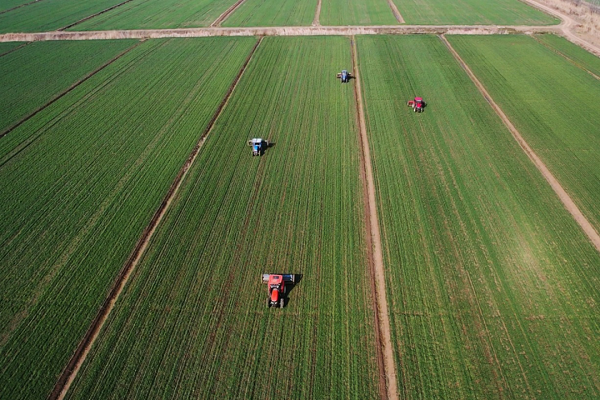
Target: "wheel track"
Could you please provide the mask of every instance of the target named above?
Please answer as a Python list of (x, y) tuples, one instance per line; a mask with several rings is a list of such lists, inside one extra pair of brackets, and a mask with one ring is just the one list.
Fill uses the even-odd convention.
[(182, 184), (218, 118), (227, 104), (240, 79), (243, 75), (256, 50), (263, 39), (259, 38), (241, 68), (200, 138), (197, 144), (190, 154), (173, 182), (167, 194), (138, 241), (132, 253), (116, 279), (113, 286), (99, 311), (66, 367), (63, 371), (48, 399), (63, 399), (71, 386), (93, 345), (133, 272), (140, 261), (153, 235), (179, 191)]
[(365, 216), (367, 227), (367, 252), (372, 278), (371, 282), (374, 290), (375, 310), (376, 349), (380, 374), (380, 389), (381, 399), (398, 399), (398, 394), (395, 365), (391, 335), (385, 284), (385, 272), (383, 262), (382, 244), (378, 219), (376, 201), (376, 195), (365, 118), (355, 36), (351, 36), (351, 44), (355, 83), (355, 94), (361, 146), (361, 179), (363, 183), (363, 188), (365, 208)]

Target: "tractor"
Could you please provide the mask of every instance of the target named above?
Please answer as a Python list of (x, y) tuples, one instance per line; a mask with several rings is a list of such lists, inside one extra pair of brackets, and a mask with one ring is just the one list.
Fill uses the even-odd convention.
[(426, 107), (426, 103), (424, 101), (421, 97), (415, 97), (414, 100), (409, 100), (407, 103), (408, 106), (413, 108), (413, 111), (418, 113), (423, 112), (425, 107)]
[(269, 142), (266, 140), (261, 139), (263, 138), (254, 138), (250, 140), (248, 140), (248, 145), (252, 147), (252, 155), (255, 156), (261, 156), (264, 154), (264, 150), (268, 147), (269, 147)]
[(350, 81), (353, 77), (347, 70), (343, 70), (339, 73), (337, 73), (337, 78), (341, 78), (341, 83), (346, 83)]
[(287, 291), (286, 284), (291, 285), (295, 283), (295, 274), (262, 274), (262, 282), (267, 284), (268, 288), (269, 296), (267, 300), (267, 307), (277, 307), (284, 308), (285, 304), (285, 295)]

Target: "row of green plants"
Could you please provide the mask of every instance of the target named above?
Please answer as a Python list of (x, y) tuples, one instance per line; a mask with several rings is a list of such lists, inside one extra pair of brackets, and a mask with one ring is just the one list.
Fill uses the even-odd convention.
[[(339, 68), (351, 68), (350, 40), (342, 37), (280, 38), (264, 38), (204, 145), (177, 196), (72, 387), (69, 398), (139, 398), (158, 397), (181, 398), (379, 398), (374, 325), (374, 312), (366, 257), (363, 192), (359, 177), (359, 149), (352, 84), (340, 85), (335, 75)], [(261, 273), (295, 273), (300, 280), (289, 293), (285, 309), (267, 309), (267, 286), (261, 283)], [(262, 157), (253, 157), (247, 139), (261, 137), (273, 143)]]
[(349, 1), (339, 0), (326, 0), (322, 2), (320, 18), (321, 25), (396, 25), (399, 24), (386, 0), (373, 0), (369, 1), (353, 0)]
[[(360, 37), (358, 41), (360, 67), (376, 183), (380, 225), (382, 232), (391, 323), (401, 398), (492, 398), (515, 397), (563, 398), (596, 398), (599, 385), (598, 319), (593, 312), (600, 298), (598, 268), (600, 257), (541, 176), (438, 37), (429, 36), (397, 37)], [(405, 103), (414, 96), (423, 96), (428, 104), (423, 114), (414, 114)], [(465, 51), (489, 40), (485, 37), (466, 38), (460, 49)], [(506, 86), (510, 79), (490, 74), (480, 79)], [(513, 63), (527, 63), (527, 57), (512, 60), (508, 49), (502, 54)]]
[(291, 26), (300, 25), (309, 26), (313, 21), (317, 4), (317, 0), (304, 0), (300, 1), (290, 0), (245, 0), (243, 4), (223, 22), (223, 26), (231, 27), (240, 26)]
[[(600, 209), (596, 198), (600, 190), (600, 137), (597, 133), (600, 125), (600, 85), (597, 79), (551, 49), (537, 42), (532, 37), (511, 35), (506, 37), (470, 38), (461, 36), (448, 38), (477, 75), (495, 100), (504, 111), (527, 142), (555, 176), (596, 229), (600, 231)], [(552, 41), (559, 46), (565, 42)], [(589, 64), (597, 66), (598, 62)]]
[[(76, 83), (123, 51), (131, 47), (136, 42), (127, 40), (113, 41), (35, 42), (27, 45), (2, 57), (0, 64), (0, 87), (2, 87), (2, 96), (0, 96), (0, 135), (31, 114), (67, 90)], [(73, 65), (65, 66), (65, 60), (73, 60)]]
[(600, 58), (578, 46), (559, 36), (550, 34), (545, 34), (543, 35), (537, 35), (533, 36), (538, 40), (575, 64), (581, 68), (600, 76)]
[(140, 45), (1, 140), (35, 129), (38, 137), (0, 166), (0, 244), (0, 285), (0, 359), (5, 361), (0, 372), (0, 398), (43, 398), (49, 394), (61, 372), (98, 311), (116, 277), (192, 149), (196, 144), (254, 44), (255, 38), (232, 39), (215, 38), (206, 40), (193, 39), (148, 41)]

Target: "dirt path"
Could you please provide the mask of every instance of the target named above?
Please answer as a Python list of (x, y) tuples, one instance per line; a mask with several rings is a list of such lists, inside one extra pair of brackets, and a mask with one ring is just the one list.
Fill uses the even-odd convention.
[(220, 27), (222, 22), (227, 18), (242, 4), (246, 0), (239, 0), (231, 6), (216, 19), (210, 26), (211, 27)]
[(440, 36), (441, 39), (455, 58), (465, 71), (487, 101), (502, 120), (513, 136), (553, 189), (563, 204), (583, 230), (598, 252), (600, 252), (600, 236), (589, 221), (585, 217), (574, 202), (563, 188), (558, 180), (552, 174), (542, 161), (524, 139), (506, 115), (494, 100), (464, 61), (447, 40), (444, 36)]
[(318, 0), (317, 7), (315, 13), (314, 20), (313, 18), (312, 26), (320, 26), (320, 17), (322, 2), (322, 0)]
[(396, 19), (399, 23), (405, 23), (405, 21), (399, 11), (393, 0), (387, 0), (388, 3)]
[(365, 196), (366, 206), (366, 221), (369, 230), (367, 242), (371, 242), (367, 249), (373, 269), (375, 291), (376, 325), (378, 327), (380, 347), (377, 349), (383, 359), (383, 372), (386, 382), (386, 399), (398, 399), (396, 373), (391, 336), (385, 285), (385, 274), (383, 262), (382, 244), (380, 234), (376, 202), (376, 196), (370, 152), (368, 141), (362, 96), (362, 92), (355, 37), (352, 36), (352, 54), (354, 69), (355, 96), (357, 103), (357, 110), (362, 152), (361, 157), (363, 162), (366, 191)]
[(68, 25), (62, 28), (57, 29), (57, 31), (63, 31), (95, 17), (99, 15), (103, 14), (121, 6), (134, 0), (125, 0), (125, 1), (105, 9), (99, 12), (93, 14), (75, 22)]
[(194, 163), (203, 145), (222, 111), (227, 104), (233, 92), (262, 40), (262, 38), (257, 41), (211, 120), (173, 182), (167, 194), (148, 225), (145, 229), (134, 250), (116, 280), (107, 298), (72, 357), (69, 363), (59, 378), (49, 398), (62, 400), (65, 396), (78, 373), (101, 330), (133, 272), (140, 261), (153, 235), (176, 196), (189, 170)]

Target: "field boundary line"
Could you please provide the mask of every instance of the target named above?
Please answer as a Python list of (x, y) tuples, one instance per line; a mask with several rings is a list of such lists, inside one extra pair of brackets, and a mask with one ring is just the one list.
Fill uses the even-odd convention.
[(257, 41), (233, 81), (224, 97), (195, 146), (181, 168), (171, 185), (161, 204), (144, 230), (133, 251), (117, 277), (109, 293), (66, 367), (61, 374), (49, 398), (63, 400), (79, 371), (122, 292), (127, 284), (129, 279), (145, 253), (150, 241), (180, 189), (183, 182), (215, 124), (229, 100), (255, 53), (263, 38), (261, 37)]
[(60, 99), (88, 80), (96, 74), (116, 61), (144, 42), (144, 40), (140, 40), (117, 55), (80, 79), (62, 92), (58, 94), (43, 105), (39, 107), (31, 113), (9, 127), (0, 133), (0, 139), (2, 138), (21, 125)]
[(81, 23), (91, 19), (97, 16), (105, 13), (121, 6), (134, 0), (126, 0), (122, 2), (105, 9), (99, 12), (93, 14), (77, 21), (66, 26), (62, 28), (57, 29), (57, 31), (63, 31)]
[(392, 11), (395, 17), (398, 22), (403, 24), (406, 22), (405, 21), (402, 16), (393, 0), (387, 0), (388, 4)]
[(600, 252), (600, 236), (596, 230), (579, 209), (575, 203), (550, 171), (525, 140), (500, 107), (491, 96), (469, 67), (443, 35), (440, 38), (454, 57), (464, 70), (483, 96), (503, 122), (520, 146), (537, 168), (549, 184), (556, 194), (567, 210), (582, 229), (597, 251)]
[(549, 44), (541, 40), (534, 35), (530, 35), (533, 39), (545, 47), (562, 57), (575, 66), (580, 69), (586, 72), (595, 78), (595, 79), (600, 80), (600, 76), (597, 75), (580, 64), (556, 48)]
[(382, 244), (376, 204), (376, 192), (366, 126), (356, 43), (356, 39), (352, 35), (351, 44), (355, 83), (354, 87), (361, 145), (361, 160), (362, 168), (361, 175), (364, 174), (363, 187), (363, 195), (365, 202), (365, 216), (367, 228), (367, 253), (369, 260), (372, 285), (375, 290), (375, 322), (379, 345), (377, 351), (380, 370), (380, 382), (383, 375), (385, 379), (385, 388), (379, 388), (383, 398), (384, 393), (388, 400), (398, 399), (398, 393), (394, 358), (385, 285), (385, 271), (383, 261)]
[(0, 11), (0, 15), (3, 14), (7, 13), (14, 10), (27, 6), (31, 5), (32, 4), (37, 3), (44, 0), (34, 0), (11, 8), (6, 10)]
[(239, 0), (231, 6), (224, 12), (212, 23), (211, 23), (210, 27), (220, 27), (222, 23), (223, 22), (242, 5), (245, 1), (246, 0)]
[(322, 4), (322, 0), (318, 0), (314, 18), (312, 24), (312, 26), (321, 26), (320, 21), (320, 16)]

